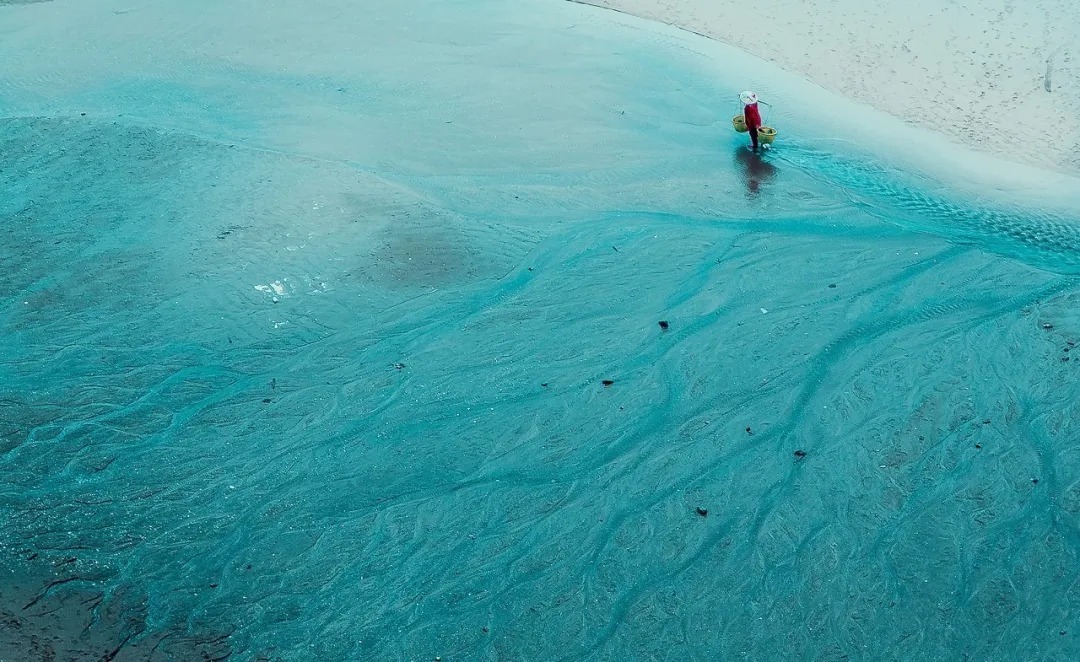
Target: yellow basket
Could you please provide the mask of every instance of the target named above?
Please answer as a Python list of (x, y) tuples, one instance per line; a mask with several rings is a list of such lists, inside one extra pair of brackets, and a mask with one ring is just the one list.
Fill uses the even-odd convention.
[(745, 122), (745, 119), (743, 115), (737, 115), (732, 118), (733, 125), (736, 131), (742, 133), (747, 132), (748, 128)]
[(777, 132), (773, 127), (761, 126), (758, 130), (758, 137), (760, 142), (766, 144), (772, 144), (776, 137)]

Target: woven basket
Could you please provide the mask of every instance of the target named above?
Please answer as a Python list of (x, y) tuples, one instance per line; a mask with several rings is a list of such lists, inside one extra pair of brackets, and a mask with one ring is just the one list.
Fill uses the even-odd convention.
[(758, 137), (760, 142), (766, 144), (772, 144), (776, 137), (777, 132), (773, 127), (761, 126), (758, 130)]
[(744, 115), (737, 115), (732, 118), (733, 125), (736, 131), (742, 133), (747, 132), (748, 130), (745, 120)]

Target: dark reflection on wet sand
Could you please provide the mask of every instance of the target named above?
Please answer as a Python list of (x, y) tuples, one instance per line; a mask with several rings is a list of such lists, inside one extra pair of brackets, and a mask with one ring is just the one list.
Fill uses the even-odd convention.
[(768, 153), (764, 150), (757, 152), (752, 151), (749, 147), (741, 145), (734, 150), (734, 160), (737, 170), (744, 179), (748, 196), (753, 197), (760, 193), (762, 186), (775, 177), (778, 172), (778, 168), (768, 161)]

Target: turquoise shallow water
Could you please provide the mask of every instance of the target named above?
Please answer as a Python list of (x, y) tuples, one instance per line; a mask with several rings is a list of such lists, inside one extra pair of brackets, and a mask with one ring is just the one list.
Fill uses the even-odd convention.
[(751, 156), (728, 127), (728, 105), (740, 82), (714, 79), (664, 31), (568, 3), (410, 0), (398, 3), (178, 3), (52, 2), (0, 8), (0, 154), (0, 326), (0, 612), (0, 659), (352, 659), (1076, 659), (1080, 654), (1080, 407), (1078, 214), (1001, 202), (896, 167), (832, 136), (790, 130), (767, 158)]

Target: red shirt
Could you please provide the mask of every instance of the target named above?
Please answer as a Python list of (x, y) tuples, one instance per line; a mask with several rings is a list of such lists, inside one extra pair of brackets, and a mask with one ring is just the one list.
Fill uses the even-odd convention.
[(759, 128), (762, 124), (762, 122), (757, 102), (752, 104), (749, 104), (744, 107), (744, 116), (746, 124), (748, 128)]

